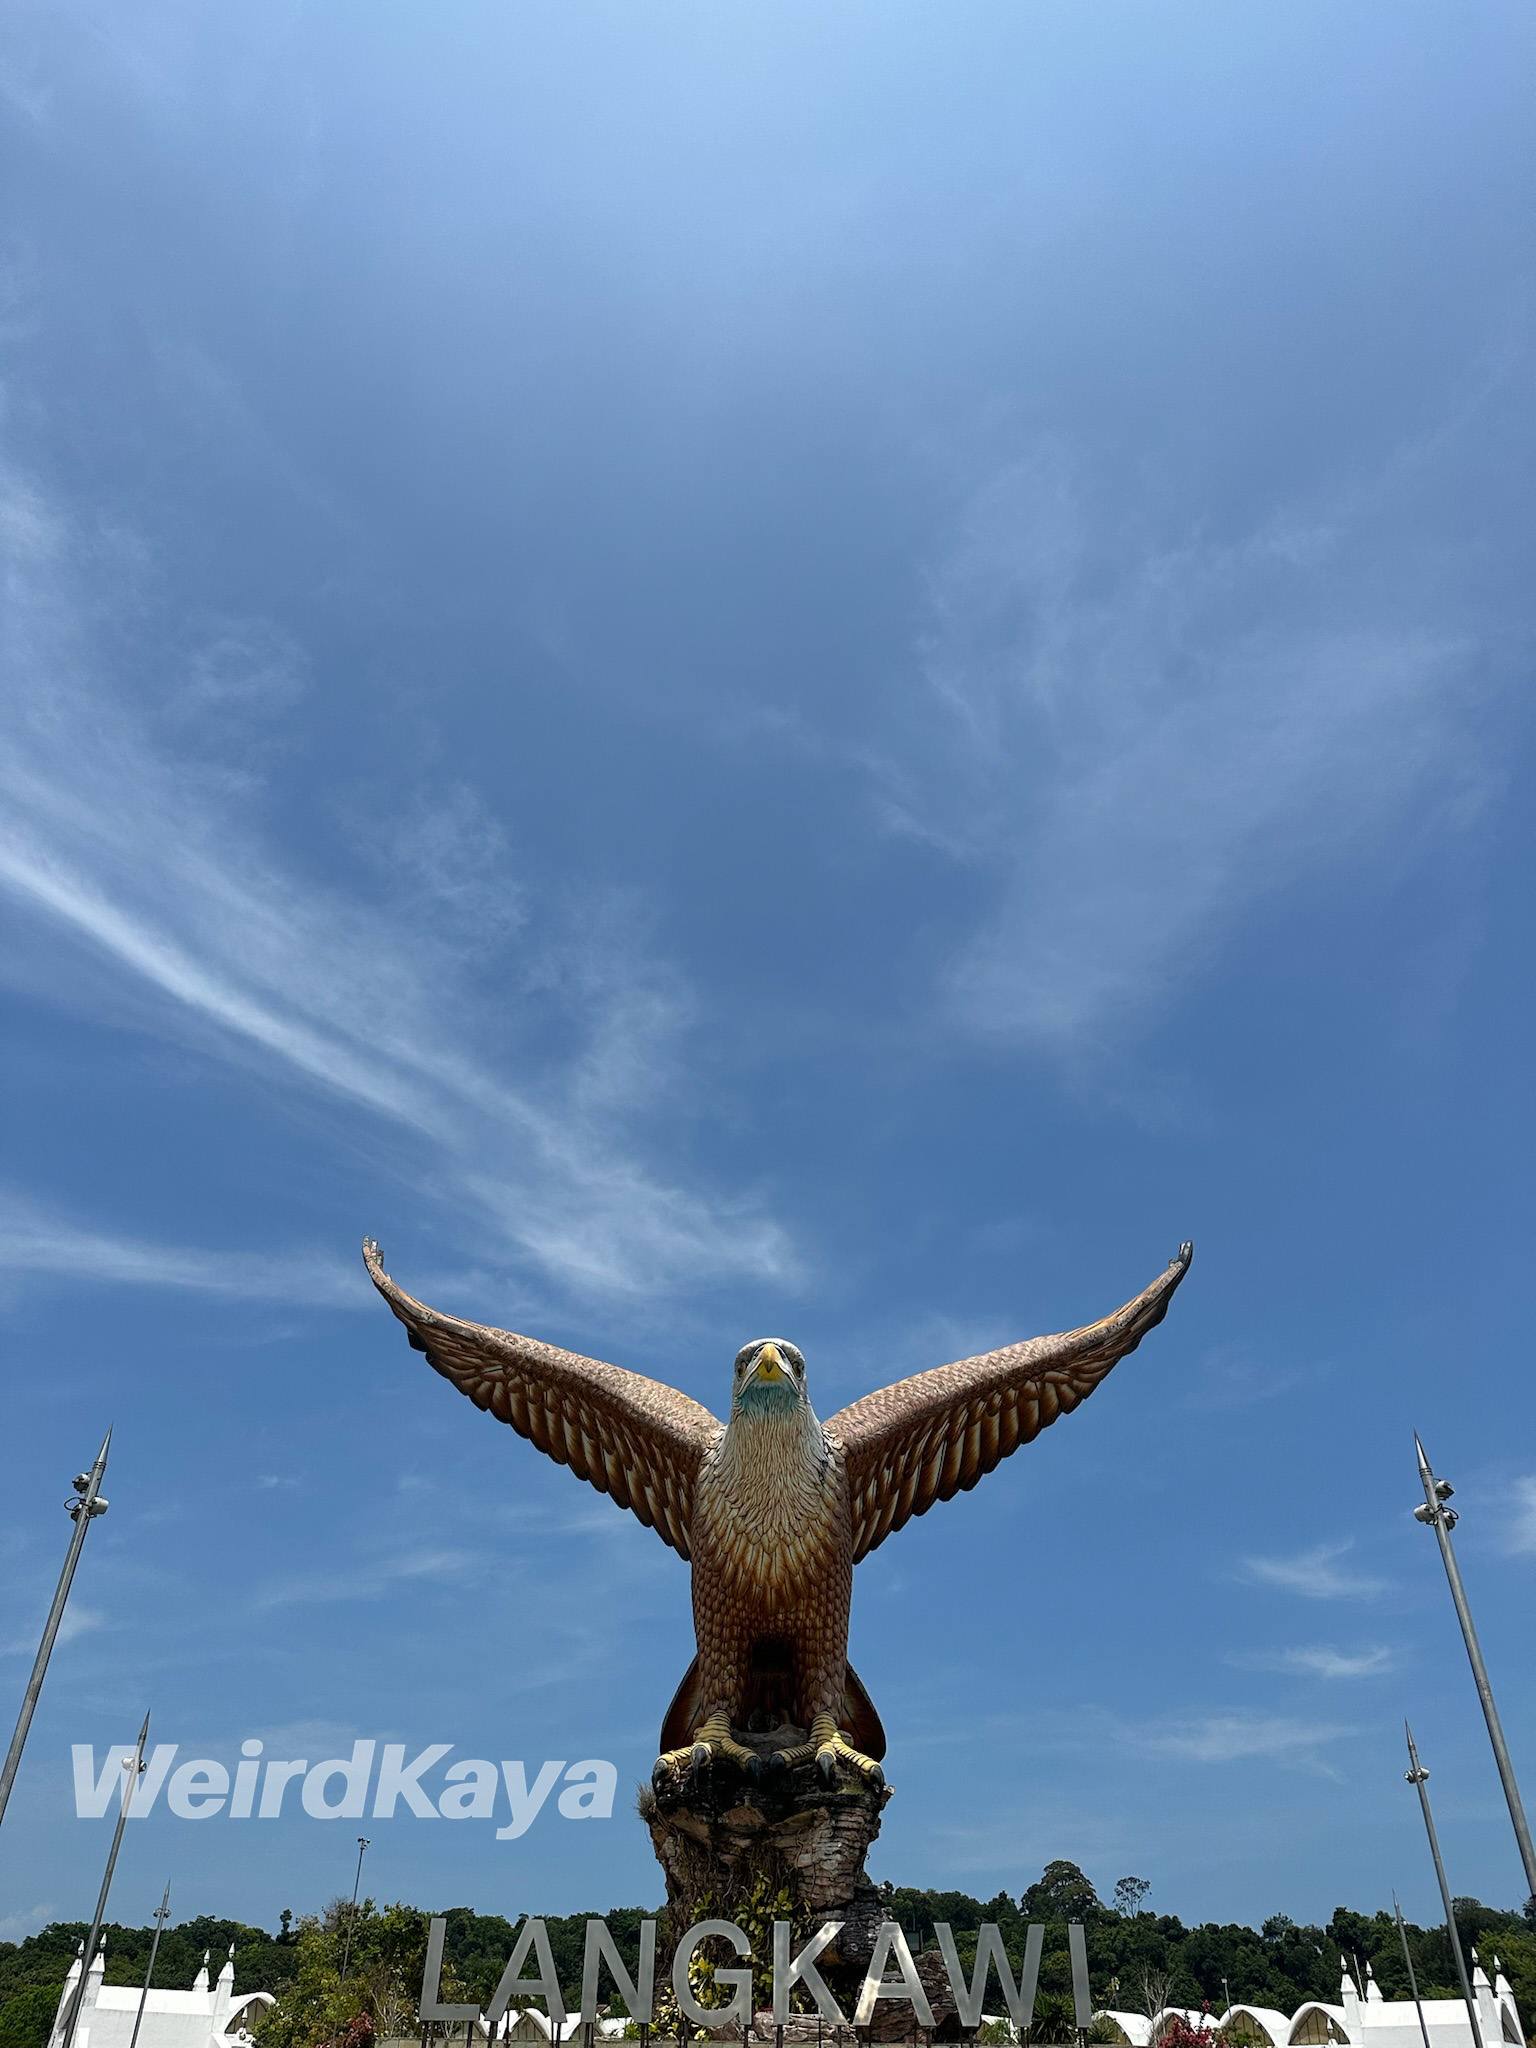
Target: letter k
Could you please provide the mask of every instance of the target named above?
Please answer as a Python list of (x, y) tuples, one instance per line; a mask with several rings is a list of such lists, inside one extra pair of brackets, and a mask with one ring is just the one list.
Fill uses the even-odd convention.
[(404, 1766), (405, 1745), (388, 1743), (383, 1749), (373, 1812), (375, 1818), (393, 1818), (397, 1796), (403, 1796), (413, 1814), (425, 1818), (440, 1818), (434, 1804), (419, 1783), (420, 1776), (450, 1752), (453, 1744), (434, 1744), (425, 1749), (408, 1767)]

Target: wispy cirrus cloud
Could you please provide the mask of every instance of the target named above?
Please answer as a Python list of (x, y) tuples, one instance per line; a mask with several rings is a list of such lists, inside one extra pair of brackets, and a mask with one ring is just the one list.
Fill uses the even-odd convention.
[(19, 1943), (49, 1923), (58, 1910), (54, 1902), (48, 1902), (19, 1910), (0, 1918), (0, 1940)]
[[(1532, 621), (1528, 587), (1491, 540), (1476, 566), (1444, 540), (1443, 505), (1469, 461), (1496, 470), (1503, 390), (1493, 378), (1452, 417), (1377, 469), (1279, 505), (1226, 534), (1171, 525), (1167, 514), (1097, 503), (1081, 465), (1060, 446), (1041, 446), (980, 485), (932, 566), (923, 660), (947, 738), (922, 760), (884, 763), (889, 820), (996, 874), (996, 905), (952, 963), (951, 1009), (966, 1026), (1069, 1054), (1133, 1028), (1263, 895), (1324, 872), (1356, 872), (1417, 857), (1426, 843), (1466, 828), (1503, 784), (1489, 718), (1521, 674), (1513, 654)], [(1489, 588), (1503, 587), (1508, 610), (1495, 622), (1484, 610)]]
[(1241, 1561), (1238, 1576), (1251, 1584), (1270, 1586), (1318, 1601), (1369, 1597), (1387, 1590), (1391, 1581), (1366, 1573), (1347, 1569), (1340, 1562), (1353, 1548), (1353, 1538), (1334, 1543), (1324, 1543), (1286, 1556), (1248, 1556)]
[(1227, 1661), (1241, 1668), (1320, 1678), (1326, 1680), (1351, 1680), (1382, 1675), (1398, 1668), (1398, 1658), (1392, 1649), (1384, 1645), (1364, 1646), (1356, 1650), (1344, 1650), (1328, 1645), (1309, 1645), (1232, 1653)]
[(1256, 1359), (1239, 1347), (1219, 1347), (1205, 1354), (1196, 1367), (1196, 1378), (1186, 1399), (1189, 1406), (1214, 1411), (1245, 1408), (1273, 1400), (1323, 1376), (1324, 1368), (1307, 1364), (1273, 1365)]
[[(56, 1642), (64, 1645), (104, 1626), (106, 1618), (102, 1611), (85, 1606), (76, 1601), (67, 1606), (59, 1626)], [(33, 1657), (37, 1653), (38, 1641), (36, 1633), (26, 1633), (0, 1646), (0, 1654)]]
[[(1138, 1718), (1098, 1704), (1086, 1703), (1071, 1712), (1055, 1710), (1029, 1715), (989, 1715), (976, 1717), (976, 1739), (1026, 1739), (1033, 1748), (1067, 1753), (1115, 1751), (1126, 1756), (1216, 1764), (1263, 1758), (1332, 1775), (1332, 1767), (1322, 1754), (1328, 1746), (1358, 1732), (1349, 1724), (1260, 1711), (1174, 1712)], [(917, 1746), (938, 1745), (954, 1741), (953, 1719), (940, 1712), (930, 1733), (917, 1738)]]
[[(619, 920), (623, 944), (556, 940), (560, 972), (541, 962), (543, 1001), (564, 1006), (560, 1057), (519, 1056), (516, 1010), (479, 1035), (511, 1049), (494, 1062), (475, 1046), (484, 1006), (469, 977), (489, 899), (515, 900), (514, 884), (495, 880), (496, 840), (473, 793), (446, 791), (439, 811), (414, 814), (399, 840), (394, 892), (376, 903), (300, 875), (264, 841), (243, 733), (235, 768), (177, 744), (185, 704), (251, 707), (302, 686), (297, 654), (248, 623), (218, 640), (158, 726), (148, 707), (107, 686), (76, 559), (86, 544), (67, 518), (14, 476), (0, 481), (9, 622), (1, 681), (10, 711), (0, 738), (0, 892), (26, 917), (12, 948), (72, 947), (105, 975), (103, 1009), (130, 1012), (134, 1024), (193, 1039), (204, 1049), (261, 1069), (269, 1084), (315, 1091), (410, 1143), (412, 1180), (430, 1180), (473, 1226), (488, 1259), (499, 1251), (548, 1283), (634, 1295), (728, 1277), (791, 1277), (795, 1261), (783, 1230), (745, 1194), (697, 1190), (654, 1163), (625, 1125), (672, 1086), (692, 1014), (686, 990), (642, 953), (633, 914)], [(199, 1258), (101, 1241), (92, 1255), (101, 1278), (159, 1273), (173, 1284), (199, 1285)], [(98, 536), (92, 567), (103, 579), (131, 574)], [(50, 1255), (32, 1232), (33, 1271)]]
[(319, 1306), (365, 1306), (372, 1294), (360, 1269), (324, 1252), (278, 1255), (175, 1247), (97, 1231), (69, 1222), (48, 1207), (0, 1189), (0, 1280), (49, 1279), (88, 1284), (181, 1290), (233, 1300), (275, 1300)]
[(465, 1583), (484, 1574), (489, 1561), (483, 1554), (455, 1546), (431, 1545), (404, 1549), (392, 1555), (339, 1568), (334, 1571), (296, 1576), (274, 1583), (258, 1596), (256, 1604), (261, 1610), (294, 1605), (327, 1604), (376, 1599), (408, 1583), (427, 1581)]
[(1536, 1554), (1536, 1475), (1522, 1475), (1513, 1480), (1506, 1512), (1505, 1547), (1510, 1553), (1525, 1555)]
[(1264, 1758), (1334, 1775), (1322, 1752), (1327, 1745), (1355, 1732), (1349, 1726), (1277, 1715), (1229, 1713), (1191, 1716), (1125, 1727), (1121, 1732), (1122, 1744), (1150, 1757), (1214, 1764)]

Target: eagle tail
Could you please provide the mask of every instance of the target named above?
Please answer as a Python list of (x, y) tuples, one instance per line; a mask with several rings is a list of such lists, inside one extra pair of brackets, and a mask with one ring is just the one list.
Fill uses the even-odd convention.
[[(842, 1717), (840, 1723), (855, 1749), (877, 1762), (886, 1755), (887, 1741), (881, 1720), (863, 1684), (851, 1664), (846, 1664)], [(662, 1726), (658, 1751), (663, 1755), (688, 1747), (706, 1709), (699, 1681), (698, 1660), (695, 1656), (679, 1685)]]

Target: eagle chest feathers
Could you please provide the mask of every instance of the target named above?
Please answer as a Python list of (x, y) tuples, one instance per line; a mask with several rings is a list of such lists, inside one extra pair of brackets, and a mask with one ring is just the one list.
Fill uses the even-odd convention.
[(693, 1533), (693, 1565), (719, 1574), (769, 1612), (803, 1603), (848, 1554), (850, 1545), (848, 1496), (842, 1456), (807, 1405), (791, 1418), (760, 1419), (737, 1414), (707, 1455), (698, 1476)]

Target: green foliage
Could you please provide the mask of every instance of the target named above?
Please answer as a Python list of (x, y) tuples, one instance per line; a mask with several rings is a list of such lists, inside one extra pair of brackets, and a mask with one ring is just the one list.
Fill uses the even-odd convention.
[[(712, 1893), (701, 1894), (692, 1907), (696, 1919), (720, 1918), (733, 1921), (748, 1939), (751, 1958), (753, 2011), (772, 2006), (772, 1934), (774, 1920), (798, 1921), (797, 1902), (780, 1871), (760, 1871), (747, 1891), (724, 1901)], [(746, 1962), (724, 1938), (714, 1938), (700, 1944), (689, 1964), (689, 1984), (693, 1997), (705, 2009), (728, 2005), (735, 1988), (718, 1984), (718, 1969), (746, 1967)], [(655, 2004), (654, 2032), (669, 2037), (705, 2039), (703, 2032), (690, 2027), (683, 2020), (669, 1984), (659, 1989)], [(791, 2010), (804, 2012), (815, 2009), (799, 1985), (791, 1995)]]
[(45, 2048), (59, 2002), (61, 1986), (49, 1984), (34, 1984), (17, 1992), (0, 2007), (0, 2048)]
[[(1232, 2001), (1292, 2010), (1310, 1998), (1336, 2000), (1344, 1955), (1369, 1962), (1387, 1999), (1407, 1997), (1407, 1976), (1394, 1917), (1337, 1909), (1326, 1926), (1300, 1926), (1281, 1914), (1257, 1928), (1211, 1923), (1195, 1926), (1147, 1910), (1142, 1879), (1116, 1885), (1113, 1905), (1103, 1904), (1078, 1866), (1058, 1860), (1017, 1898), (1003, 1892), (986, 1902), (960, 1892), (886, 1886), (885, 1911), (903, 1926), (915, 1951), (933, 1947), (933, 1923), (949, 1923), (964, 1967), (973, 1968), (977, 1930), (996, 1923), (1015, 1973), (1021, 1968), (1026, 1926), (1032, 1918), (1046, 1923), (1036, 2040), (1068, 2037), (1073, 2022), (1066, 1923), (1078, 1919), (1085, 1927), (1094, 2004), (1138, 2011), (1167, 2004), (1223, 2010), (1229, 1983)], [(234, 1921), (202, 1917), (165, 1929), (154, 1983), (186, 1989), (208, 1950), (215, 1973), (233, 1941), (238, 1990), (272, 1989), (279, 2001), (261, 2023), (261, 2048), (363, 2048), (376, 2036), (414, 2033), (429, 1911), (400, 1904), (380, 1909), (368, 1900), (355, 1909), (347, 1983), (339, 1967), (354, 1909), (338, 1900), (321, 1916), (302, 1919), (278, 1937)], [(86, 1924), (56, 1923), (18, 1944), (0, 1943), (0, 2048), (43, 2048), (67, 1971)], [(517, 1933), (511, 1919), (449, 1907), (442, 1996), (486, 2005), (500, 1977)], [(1463, 1898), (1455, 1904), (1463, 1940), (1478, 1947), (1490, 1973), (1498, 1956), (1526, 2018), (1536, 2020), (1536, 1927), (1528, 1917)], [(762, 1875), (747, 1896), (719, 1902), (719, 1917), (737, 1920), (753, 1940), (755, 2005), (770, 2003), (771, 1921), (798, 1917), (782, 1878)], [(1409, 1927), (1414, 1964), (1425, 1996), (1455, 1997), (1455, 1968), (1445, 1929)], [(574, 2004), (581, 1978), (586, 1914), (546, 1920), (559, 1980)], [(142, 1983), (153, 1930), (107, 1927), (108, 1983)], [(630, 1971), (636, 1970), (642, 1908), (627, 1908), (603, 1916)], [(699, 1958), (694, 1992), (707, 2004), (716, 1968), (738, 1961), (723, 1949)], [(610, 1994), (609, 2009), (623, 2015), (622, 2002)], [(1000, 2009), (995, 1982), (986, 2005)]]
[[(378, 1910), (371, 1899), (354, 1906), (338, 1899), (322, 1918), (308, 1917), (298, 1923), (291, 1950), (291, 1975), (255, 2030), (259, 2048), (366, 2048), (374, 2039), (413, 2033), (426, 1949), (428, 1914), (400, 1903)], [(449, 2000), (464, 1996), (450, 1963), (445, 1962), (442, 1995)]]

